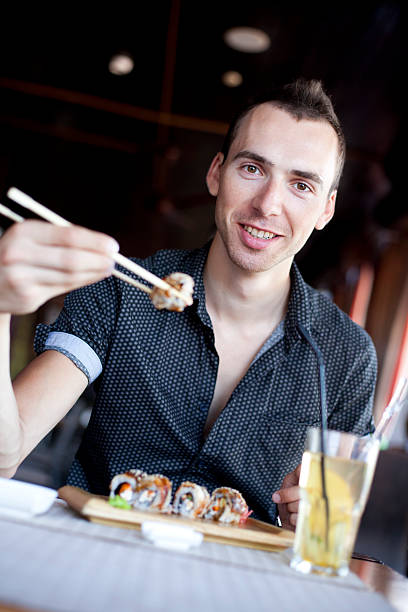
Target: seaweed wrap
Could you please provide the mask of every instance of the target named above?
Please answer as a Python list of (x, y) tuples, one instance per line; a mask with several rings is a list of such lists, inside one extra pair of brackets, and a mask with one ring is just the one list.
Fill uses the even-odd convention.
[(154, 510), (162, 512), (170, 512), (171, 508), (170, 503), (171, 499), (172, 485), (171, 481), (166, 477), (160, 474), (155, 474), (151, 475), (145, 475), (137, 482), (132, 501), (132, 507), (139, 510)]
[(210, 495), (205, 487), (189, 481), (184, 481), (178, 488), (175, 494), (173, 504), (173, 512), (188, 518), (198, 518), (202, 516), (210, 500)]
[(212, 493), (209, 503), (205, 512), (203, 518), (208, 519), (227, 524), (237, 524), (245, 522), (250, 513), (247, 504), (239, 491), (228, 487), (220, 487), (215, 489)]

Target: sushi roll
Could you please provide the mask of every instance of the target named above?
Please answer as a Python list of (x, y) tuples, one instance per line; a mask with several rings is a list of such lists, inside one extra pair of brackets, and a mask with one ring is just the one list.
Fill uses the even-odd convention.
[(213, 491), (209, 503), (205, 512), (203, 518), (208, 519), (226, 524), (238, 524), (244, 522), (250, 513), (249, 513), (247, 504), (239, 491), (228, 487), (219, 487)]
[(119, 501), (121, 500), (130, 506), (132, 504), (137, 483), (146, 475), (142, 470), (136, 469), (131, 469), (123, 473), (117, 474), (112, 480), (110, 484), (110, 490), (109, 499), (112, 504), (114, 500)]
[(189, 481), (184, 481), (178, 488), (175, 494), (173, 504), (173, 512), (188, 518), (197, 518), (201, 517), (207, 506), (210, 500), (210, 495), (205, 487)]
[(162, 512), (170, 512), (170, 506), (172, 487), (171, 481), (165, 476), (158, 474), (151, 475), (145, 475), (140, 479), (136, 485), (133, 498), (132, 499), (132, 507), (139, 510), (154, 510)]
[(169, 285), (175, 288), (180, 293), (182, 297), (178, 297), (169, 289), (164, 290), (160, 288), (156, 287), (153, 288), (150, 296), (155, 307), (160, 310), (165, 309), (172, 311), (182, 312), (186, 306), (190, 306), (194, 302), (192, 297), (194, 286), (194, 281), (192, 277), (186, 274), (178, 272), (176, 272), (166, 276), (163, 280)]

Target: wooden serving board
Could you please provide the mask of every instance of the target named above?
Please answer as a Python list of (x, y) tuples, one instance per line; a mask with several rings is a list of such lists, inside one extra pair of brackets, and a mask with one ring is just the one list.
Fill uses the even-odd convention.
[(201, 519), (190, 519), (175, 515), (168, 515), (155, 512), (146, 512), (117, 508), (109, 504), (106, 497), (93, 495), (79, 488), (67, 485), (58, 490), (59, 497), (67, 502), (69, 506), (86, 518), (91, 521), (112, 526), (139, 529), (144, 521), (152, 521), (165, 522), (180, 526), (186, 526), (203, 533), (205, 540), (226, 544), (253, 548), (270, 551), (278, 551), (293, 546), (294, 533), (255, 519), (250, 518), (242, 525), (237, 526), (220, 524), (213, 521)]

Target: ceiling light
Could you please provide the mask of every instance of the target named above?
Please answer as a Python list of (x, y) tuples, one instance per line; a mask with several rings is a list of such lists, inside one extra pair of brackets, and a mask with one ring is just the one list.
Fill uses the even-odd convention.
[(241, 85), (243, 81), (243, 77), (242, 76), (239, 72), (231, 70), (226, 72), (222, 75), (222, 81), (225, 86), (230, 87), (237, 87)]
[(113, 74), (118, 75), (122, 75), (129, 74), (133, 70), (134, 66), (134, 62), (131, 56), (127, 54), (121, 53), (113, 56), (112, 57), (109, 63), (109, 71)]
[(247, 27), (235, 27), (226, 31), (223, 37), (226, 44), (236, 50), (248, 53), (259, 53), (267, 50), (270, 46), (271, 42), (269, 36), (263, 30)]

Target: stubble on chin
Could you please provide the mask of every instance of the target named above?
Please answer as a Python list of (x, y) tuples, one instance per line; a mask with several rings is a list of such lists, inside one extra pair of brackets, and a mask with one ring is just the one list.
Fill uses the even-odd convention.
[(227, 244), (223, 241), (226, 254), (231, 262), (240, 270), (245, 272), (256, 273), (266, 272), (274, 267), (278, 262), (272, 258), (267, 256), (265, 252), (250, 249)]

